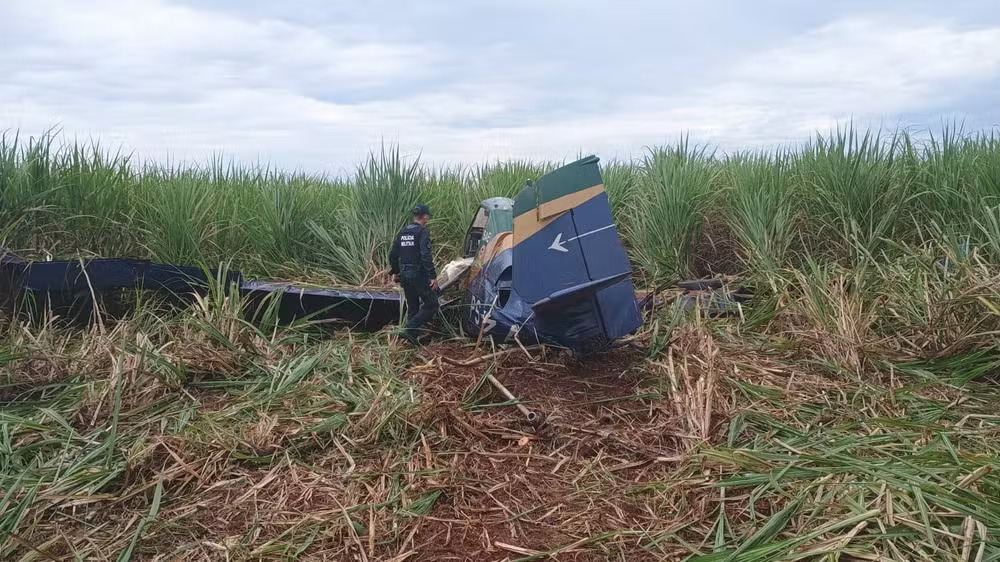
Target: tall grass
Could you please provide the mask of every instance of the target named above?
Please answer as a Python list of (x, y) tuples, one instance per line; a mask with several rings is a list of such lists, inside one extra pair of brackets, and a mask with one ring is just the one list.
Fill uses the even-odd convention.
[[(316, 339), (308, 324), (278, 326), (272, 300), (251, 324), (238, 297), (216, 284), (190, 307), (174, 309), (143, 300), (126, 318), (79, 331), (2, 316), (0, 348), (0, 558), (14, 560), (178, 557), (416, 559), (520, 553), (530, 559), (566, 551), (600, 559), (769, 560), (1000, 560), (998, 387), (991, 381), (1000, 366), (1000, 143), (991, 135), (965, 136), (953, 128), (923, 144), (902, 132), (889, 136), (846, 129), (795, 150), (718, 155), (686, 142), (654, 149), (639, 161), (604, 162), (606, 192), (637, 270), (648, 283), (692, 274), (706, 259), (704, 237), (728, 230), (741, 266), (761, 287), (745, 317), (711, 320), (675, 307), (652, 319), (633, 344), (647, 343), (647, 353), (615, 355), (608, 364), (565, 363), (548, 351), (529, 366), (520, 353), (485, 359), (482, 367), (554, 411), (555, 436), (522, 433), (510, 408), (467, 408), (468, 388), (483, 389), (479, 364), (419, 358), (379, 334)], [(559, 163), (501, 162), (469, 168), (430, 169), (390, 148), (371, 154), (349, 178), (314, 177), (213, 162), (201, 169), (148, 166), (92, 146), (56, 146), (52, 137), (24, 140), (10, 134), (0, 139), (0, 235), (11, 248), (36, 255), (131, 255), (179, 262), (226, 261), (256, 275), (305, 276), (360, 285), (384, 282), (387, 244), (416, 201), (430, 203), (439, 262), (453, 256), (480, 199), (507, 195)], [(465, 356), (475, 351), (443, 342), (424, 354)], [(572, 381), (589, 371), (588, 379), (583, 395)]]
[[(329, 270), (340, 280), (354, 284), (364, 284), (377, 278), (378, 273), (388, 267), (388, 251), (393, 236), (405, 223), (414, 204), (424, 197), (426, 179), (417, 161), (405, 163), (396, 148), (378, 154), (371, 154), (366, 162), (359, 168), (354, 182), (346, 186), (343, 204), (334, 209), (329, 209), (328, 220), (322, 222), (314, 218), (308, 220), (309, 227), (317, 239), (319, 252), (322, 259), (318, 264)], [(320, 214), (324, 210), (313, 210)]]
[(795, 200), (801, 196), (796, 190), (792, 181), (788, 155), (779, 153), (774, 156), (750, 153), (737, 155), (725, 169), (723, 178), (724, 186), (728, 191), (726, 195), (726, 217), (729, 227), (741, 245), (745, 266), (749, 269), (774, 270), (786, 264), (796, 239), (799, 211)]
[[(30, 140), (9, 132), (0, 139), (0, 214), (13, 249), (62, 256), (85, 254), (135, 256), (182, 263), (228, 260), (253, 275), (316, 276), (348, 284), (385, 283), (388, 244), (416, 201), (430, 204), (434, 212), (432, 230), (439, 261), (453, 258), (479, 202), (491, 196), (514, 196), (526, 181), (554, 168), (559, 162), (512, 161), (444, 169), (428, 167), (388, 146), (371, 154), (346, 178), (312, 176), (211, 162), (206, 167), (170, 168), (142, 163), (94, 145), (59, 144), (53, 135)], [(800, 265), (804, 256), (850, 264), (890, 259), (901, 244), (919, 246), (949, 237), (968, 241), (1000, 262), (1000, 139), (986, 132), (970, 135), (951, 127), (921, 143), (905, 131), (890, 134), (847, 128), (818, 136), (797, 150), (719, 154), (683, 139), (672, 145), (651, 148), (641, 160), (604, 161), (605, 182), (613, 211), (639, 276), (651, 283), (697, 273), (692, 264), (721, 259), (704, 253), (703, 235), (724, 230), (736, 243), (735, 253), (746, 271), (776, 270)]]
[(717, 176), (718, 164), (706, 151), (704, 147), (690, 147), (685, 138), (677, 146), (651, 149), (642, 162), (635, 194), (624, 209), (629, 218), (625, 231), (632, 240), (634, 259), (655, 279), (687, 275), (691, 247), (706, 216)]

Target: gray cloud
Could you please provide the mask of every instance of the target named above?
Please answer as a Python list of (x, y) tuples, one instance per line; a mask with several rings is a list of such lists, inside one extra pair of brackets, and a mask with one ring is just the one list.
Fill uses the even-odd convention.
[[(994, 92), (1000, 73), (1000, 25), (969, 27), (958, 21), (867, 13), (837, 13), (818, 25), (793, 12), (778, 23), (735, 20), (750, 17), (745, 9), (701, 25), (686, 25), (684, 18), (707, 18), (705, 10), (682, 3), (624, 3), (619, 11), (574, 10), (562, 1), (531, 9), (526, 3), (484, 3), (448, 11), (431, 1), (419, 13), (411, 6), (376, 20), (376, 8), (323, 10), (325, 4), (299, 3), (295, 14), (281, 12), (276, 3), (241, 5), (240, 12), (155, 0), (7, 0), (0, 9), (0, 129), (18, 127), (31, 134), (59, 124), (67, 135), (94, 136), (148, 158), (201, 159), (218, 150), (244, 160), (269, 160), (283, 167), (337, 171), (352, 164), (384, 140), (400, 142), (407, 151), (439, 163), (511, 157), (569, 159), (581, 152), (596, 152), (606, 157), (635, 155), (644, 145), (673, 140), (682, 132), (729, 147), (794, 141), (849, 117), (875, 122), (920, 121), (921, 111), (960, 107)], [(774, 32), (753, 39), (756, 25)], [(528, 12), (521, 27), (504, 25)], [(679, 20), (662, 18), (671, 8)], [(697, 31), (719, 25), (709, 36)]]

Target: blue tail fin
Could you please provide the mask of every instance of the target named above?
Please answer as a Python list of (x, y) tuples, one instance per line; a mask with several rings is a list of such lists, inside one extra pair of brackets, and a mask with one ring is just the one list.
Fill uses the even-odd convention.
[(591, 156), (562, 167), (527, 185), (515, 199), (513, 237), (513, 288), (536, 314), (538, 331), (563, 345), (579, 352), (600, 350), (614, 340), (634, 332), (642, 323), (631, 279), (631, 267), (618, 235), (596, 157)]

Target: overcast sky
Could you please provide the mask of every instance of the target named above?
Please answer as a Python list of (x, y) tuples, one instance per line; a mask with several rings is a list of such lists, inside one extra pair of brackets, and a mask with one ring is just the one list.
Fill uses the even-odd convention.
[(673, 141), (681, 134), (727, 149), (800, 141), (846, 120), (925, 129), (959, 118), (968, 130), (990, 129), (1000, 123), (1000, 9), (993, 0), (893, 1), (720, 0), (712, 2), (660, 0), (449, 0), (340, 2), (247, 0), (0, 0), (0, 128), (28, 134), (59, 126), (65, 139), (98, 139), (106, 146), (121, 146), (143, 158), (204, 161), (211, 154), (272, 163), (283, 168), (338, 172), (355, 164), (384, 140), (435, 164), (469, 163), (498, 158), (566, 159), (592, 152), (603, 158), (641, 156), (644, 146)]

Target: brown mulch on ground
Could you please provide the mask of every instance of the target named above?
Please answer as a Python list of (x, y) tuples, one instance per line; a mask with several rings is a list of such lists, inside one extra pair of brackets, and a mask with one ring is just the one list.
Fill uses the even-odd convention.
[[(663, 552), (641, 548), (651, 537), (635, 537), (636, 529), (664, 529), (691, 507), (659, 505), (655, 485), (650, 492), (642, 491), (643, 484), (669, 481), (685, 437), (678, 433), (671, 413), (656, 400), (659, 382), (650, 373), (641, 352), (626, 347), (582, 363), (555, 356), (532, 358), (523, 350), (513, 350), (495, 359), (469, 366), (452, 364), (472, 361), (483, 352), (441, 344), (424, 350), (425, 363), (406, 372), (405, 377), (423, 388), (428, 403), (417, 418), (423, 424), (429, 467), (445, 469), (438, 483), (443, 492), (430, 513), (416, 524), (408, 546), (419, 560), (506, 560), (557, 550), (559, 560), (663, 559)], [(544, 426), (535, 431), (514, 406), (495, 406), (508, 400), (483, 377), (488, 370), (530, 408), (547, 415)]]
[[(248, 560), (281, 558), (293, 551), (302, 560), (519, 560), (537, 557), (560, 560), (667, 560), (691, 549), (679, 545), (675, 533), (698, 541), (705, 529), (685, 529), (717, 510), (717, 492), (687, 452), (707, 437), (687, 435), (689, 408), (677, 398), (698, 393), (669, 390), (719, 370), (712, 362), (711, 338), (696, 332), (678, 339), (677, 349), (687, 357), (673, 366), (647, 359), (647, 352), (629, 346), (580, 362), (553, 350), (509, 350), (498, 354), (458, 342), (439, 342), (410, 357), (394, 356), (396, 347), (351, 347), (348, 370), (340, 366), (299, 382), (279, 403), (257, 402), (259, 394), (242, 395), (234, 383), (223, 393), (211, 385), (173, 384), (141, 371), (132, 354), (119, 354), (128, 401), (120, 407), (121, 435), (141, 435), (129, 441), (120, 466), (92, 465), (111, 479), (98, 495), (66, 497), (56, 489), (31, 503), (33, 527), (17, 535), (22, 547), (59, 560), (85, 547), (89, 559), (113, 558), (135, 540), (137, 558), (165, 560)], [(111, 412), (115, 385), (83, 373), (86, 400), (66, 419), (84, 436)], [(490, 372), (530, 408), (545, 414), (547, 423), (536, 429), (483, 376)], [(208, 370), (195, 370), (188, 383), (216, 379)], [(23, 400), (27, 388), (10, 385), (4, 389)], [(360, 376), (373, 360), (378, 376)], [(348, 388), (332, 400), (326, 390)], [(344, 424), (316, 428), (343, 417)]]

